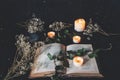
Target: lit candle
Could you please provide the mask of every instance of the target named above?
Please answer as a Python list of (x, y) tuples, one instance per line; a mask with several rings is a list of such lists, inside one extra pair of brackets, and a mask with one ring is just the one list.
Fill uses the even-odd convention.
[(73, 36), (73, 42), (76, 43), (80, 43), (81, 39), (81, 37), (79, 36)]
[(79, 67), (83, 64), (84, 61), (82, 57), (76, 56), (73, 58), (73, 62), (74, 66)]
[(48, 37), (50, 38), (54, 38), (55, 36), (55, 32), (51, 31), (47, 33)]
[(86, 22), (85, 21), (84, 19), (78, 19), (74, 21), (74, 28), (77, 32), (81, 32), (84, 31)]

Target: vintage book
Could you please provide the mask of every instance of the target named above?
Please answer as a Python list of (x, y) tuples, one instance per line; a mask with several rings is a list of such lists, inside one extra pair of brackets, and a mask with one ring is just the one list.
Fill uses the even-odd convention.
[[(55, 68), (54, 61), (49, 59), (47, 55), (49, 53), (51, 53), (51, 55), (59, 55), (59, 54), (61, 50), (66, 51), (75, 51), (83, 48), (90, 51), (93, 51), (92, 46), (91, 44), (73, 44), (66, 46), (62, 44), (58, 43), (50, 43), (52, 44), (47, 44), (37, 49), (35, 58), (33, 66), (31, 70), (30, 77), (31, 78), (43, 77), (52, 76), (55, 72)], [(86, 61), (82, 66), (78, 67), (77, 67), (73, 64), (73, 60), (68, 60), (69, 64), (69, 66), (66, 70), (65, 76), (66, 74), (66, 76), (77, 77), (102, 77), (102, 76), (99, 71), (96, 61), (96, 59), (95, 58), (89, 59), (89, 58), (87, 55), (83, 57), (87, 60)], [(60, 60), (59, 62), (58, 60), (57, 64), (61, 64)]]

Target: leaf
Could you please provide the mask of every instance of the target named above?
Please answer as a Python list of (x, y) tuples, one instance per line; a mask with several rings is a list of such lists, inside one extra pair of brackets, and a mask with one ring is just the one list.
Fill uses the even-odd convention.
[(52, 56), (52, 60), (57, 58), (56, 57), (56, 56)]
[(74, 51), (70, 50), (71, 51), (67, 51), (67, 55), (68, 54), (76, 53)]
[(69, 54), (69, 59), (71, 59), (72, 60), (75, 55), (73, 54)]
[(97, 49), (92, 53), (96, 54), (101, 50), (99, 49)]
[(66, 35), (63, 35), (64, 38), (66, 38)]
[(63, 53), (62, 49), (60, 52), (61, 56)]
[(80, 48), (77, 52), (81, 53), (82, 52)]
[(84, 48), (82, 48), (82, 53), (85, 53), (86, 51), (86, 49)]
[(60, 38), (57, 38), (57, 41), (60, 42), (61, 41)]
[(69, 33), (69, 30), (65, 30), (64, 33), (67, 34)]
[(89, 58), (92, 58), (97, 57), (97, 54), (91, 53), (92, 54), (88, 54)]
[(81, 53), (79, 52), (77, 52), (77, 56), (81, 56)]
[(61, 33), (58, 33), (58, 38), (59, 38), (63, 37), (59, 34)]
[(78, 35), (78, 34), (73, 32), (72, 35), (74, 36)]
[(82, 53), (85, 53), (86, 51), (83, 47), (81, 50)]
[(76, 54), (75, 53), (77, 52), (75, 52), (71, 50), (72, 51), (67, 51), (67, 57), (72, 60), (73, 58)]
[(79, 56), (83, 55), (83, 49), (78, 49), (80, 50), (77, 50), (76, 54)]
[(53, 60), (53, 56), (49, 53), (47, 55), (50, 60)]

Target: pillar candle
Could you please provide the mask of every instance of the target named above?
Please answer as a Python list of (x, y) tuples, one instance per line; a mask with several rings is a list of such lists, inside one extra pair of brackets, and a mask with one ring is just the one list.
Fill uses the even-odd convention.
[(75, 31), (80, 32), (84, 31), (86, 22), (85, 21), (84, 19), (78, 19), (74, 21), (74, 27)]

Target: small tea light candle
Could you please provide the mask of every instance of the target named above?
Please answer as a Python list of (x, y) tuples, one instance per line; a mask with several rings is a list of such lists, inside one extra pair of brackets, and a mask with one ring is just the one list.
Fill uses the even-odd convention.
[(81, 39), (81, 37), (79, 36), (73, 36), (73, 42), (76, 43), (80, 43)]
[(50, 38), (54, 38), (55, 36), (55, 32), (51, 31), (47, 33), (48, 37)]
[(81, 32), (84, 31), (86, 22), (85, 21), (84, 19), (78, 19), (74, 21), (74, 28), (77, 32)]
[(79, 67), (83, 64), (84, 60), (82, 57), (76, 56), (73, 58), (73, 62), (74, 66)]

